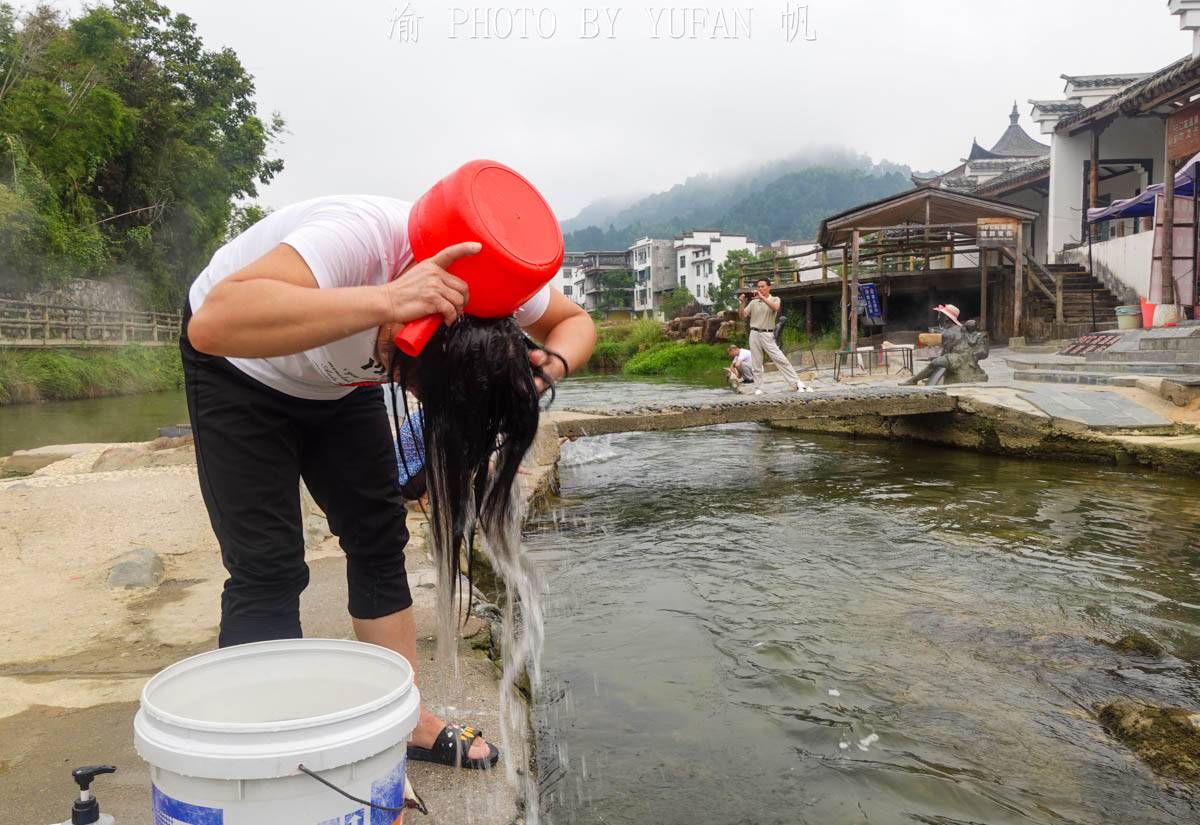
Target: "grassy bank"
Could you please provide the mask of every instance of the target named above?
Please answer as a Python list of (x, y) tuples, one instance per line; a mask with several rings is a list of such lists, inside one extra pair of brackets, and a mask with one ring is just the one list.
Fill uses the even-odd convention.
[(662, 376), (723, 382), (724, 370), (730, 363), (726, 345), (689, 343), (672, 341), (657, 344), (633, 356), (622, 368), (624, 374), (638, 376)]
[[(629, 375), (714, 380), (729, 363), (725, 345), (708, 345), (679, 341), (666, 341), (662, 324), (649, 318), (635, 321), (607, 322), (597, 325), (597, 345), (587, 367), (596, 372), (619, 372)], [(840, 336), (836, 328), (816, 334), (810, 342), (803, 330), (788, 325), (783, 331), (783, 347), (788, 353), (810, 349), (835, 351), (839, 347)], [(735, 338), (735, 344), (746, 346), (744, 327)]]
[(148, 347), (130, 346), (112, 350), (43, 349), (39, 350), (0, 350), (0, 405), (56, 400), (66, 400), (142, 393), (182, 388), (183, 380), (179, 351), (174, 347)]
[(665, 340), (661, 323), (646, 318), (638, 321), (604, 323), (599, 325), (597, 343), (588, 367), (595, 371), (610, 372), (617, 371), (636, 376), (662, 376), (675, 378), (712, 380), (720, 375), (728, 360), (724, 346), (699, 344)]

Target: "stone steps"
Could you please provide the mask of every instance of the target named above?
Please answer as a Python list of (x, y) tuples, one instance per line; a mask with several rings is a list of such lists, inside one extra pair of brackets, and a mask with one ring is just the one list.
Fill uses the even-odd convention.
[(1195, 353), (1194, 358), (1200, 361), (1200, 336), (1195, 335), (1191, 336), (1178, 335), (1169, 337), (1144, 337), (1139, 343), (1142, 352), (1169, 351), (1184, 351)]
[(1168, 363), (1149, 361), (1106, 361), (1102, 362), (1082, 360), (1076, 361), (1061, 361), (1057, 360), (1041, 361), (1030, 359), (1009, 359), (1015, 370), (1040, 370), (1082, 372), (1099, 372), (1111, 374), (1135, 374), (1161, 376), (1200, 376), (1200, 363)]
[(1115, 376), (1107, 373), (1044, 369), (1022, 369), (1014, 371), (1014, 381), (1025, 381), (1066, 384), (1111, 385)]
[(1123, 352), (1105, 351), (1085, 354), (1088, 361), (1097, 363), (1150, 362), (1172, 364), (1200, 364), (1200, 353), (1195, 350), (1180, 349), (1164, 350), (1142, 350)]

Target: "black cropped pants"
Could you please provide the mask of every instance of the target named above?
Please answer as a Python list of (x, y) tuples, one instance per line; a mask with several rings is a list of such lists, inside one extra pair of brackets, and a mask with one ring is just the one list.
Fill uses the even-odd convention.
[(391, 432), (380, 386), (355, 389), (342, 399), (331, 401), (298, 399), (265, 386), (221, 358), (196, 352), (186, 337), (187, 312), (181, 344), (189, 415), (194, 435), (200, 487), (228, 574), (221, 597), (220, 647), (250, 642), (302, 636), (298, 598), (308, 583), (299, 487), (301, 478), (325, 514), (346, 555), (350, 616), (361, 619), (379, 618), (412, 606), (403, 553), (408, 537)]

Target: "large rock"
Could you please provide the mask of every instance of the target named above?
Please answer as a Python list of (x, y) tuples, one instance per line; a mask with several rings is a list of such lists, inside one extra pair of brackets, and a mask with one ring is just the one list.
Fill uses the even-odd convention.
[(83, 444), (52, 445), (26, 450), (20, 450), (13, 453), (4, 463), (4, 474), (9, 475), (18, 475), (29, 474), (55, 463), (68, 459), (90, 450), (99, 449), (104, 445), (85, 443)]
[(703, 329), (703, 342), (709, 344), (714, 343), (717, 339), (717, 334), (723, 323), (719, 317), (710, 317), (704, 322)]
[(688, 329), (686, 337), (688, 341), (695, 343), (702, 342), (704, 331), (703, 327), (696, 326)]
[(724, 343), (732, 341), (737, 332), (737, 325), (736, 321), (726, 320), (720, 323), (714, 338), (715, 342), (719, 342)]
[(1158, 707), (1140, 700), (1130, 699), (1120, 699), (1098, 708), (1100, 722), (1108, 732), (1129, 747), (1157, 773), (1189, 782), (1200, 782), (1200, 715), (1183, 709)]
[[(92, 466), (92, 472), (126, 470), (183, 465), (195, 462), (194, 450), (190, 443), (191, 439), (159, 439), (153, 442), (114, 446), (103, 452)], [(187, 441), (186, 445), (173, 447), (165, 446), (178, 441)]]
[(109, 589), (150, 588), (157, 587), (164, 575), (164, 565), (158, 554), (147, 548), (140, 548), (121, 556), (110, 570), (107, 581)]

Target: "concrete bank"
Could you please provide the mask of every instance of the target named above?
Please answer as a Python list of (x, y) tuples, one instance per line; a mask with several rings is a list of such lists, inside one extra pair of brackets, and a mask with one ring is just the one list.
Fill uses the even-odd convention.
[(1143, 425), (1114, 417), (1114, 424), (1089, 423), (1048, 413), (1031, 402), (1019, 386), (964, 385), (947, 389), (956, 402), (953, 410), (922, 415), (873, 414), (835, 418), (775, 420), (769, 426), (799, 431), (848, 434), (853, 436), (913, 441), (1013, 457), (1135, 465), (1175, 474), (1194, 475), (1200, 472), (1200, 404), (1177, 405), (1142, 389), (1074, 390), (1071, 400), (1079, 403), (1110, 404), (1114, 398), (1146, 413)]
[[(158, 670), (184, 657), (215, 647), (220, 590), (225, 576), (198, 489), (191, 445), (162, 440), (146, 444), (88, 445), (43, 449), (21, 469), (32, 474), (0, 482), (0, 615), (0, 785), (4, 821), (39, 823), (67, 819), (74, 792), (69, 769), (84, 764), (115, 763), (120, 773), (99, 780), (95, 787), (106, 811), (124, 825), (151, 825), (148, 769), (132, 748), (132, 721), (141, 687)], [(434, 573), (425, 546), (423, 516), (414, 510), (409, 521), (413, 537), (407, 551), (417, 625), (420, 686), (427, 704), (449, 719), (482, 727), (493, 741), (499, 741), (497, 673), (485, 654), (487, 627), (476, 619), (467, 623), (459, 642), (459, 674), (435, 659)], [(519, 817), (517, 796), (501, 770), (475, 774), (417, 763), (409, 775), (432, 811), (422, 822), (508, 825)], [(312, 578), (301, 602), (305, 635), (351, 639), (342, 553), (314, 505), (305, 515), (306, 555)], [(559, 440), (547, 427), (520, 480), (525, 503), (537, 501), (554, 483)], [(120, 576), (110, 583), (110, 570), (124, 563)], [(151, 586), (123, 587), (129, 581)]]

